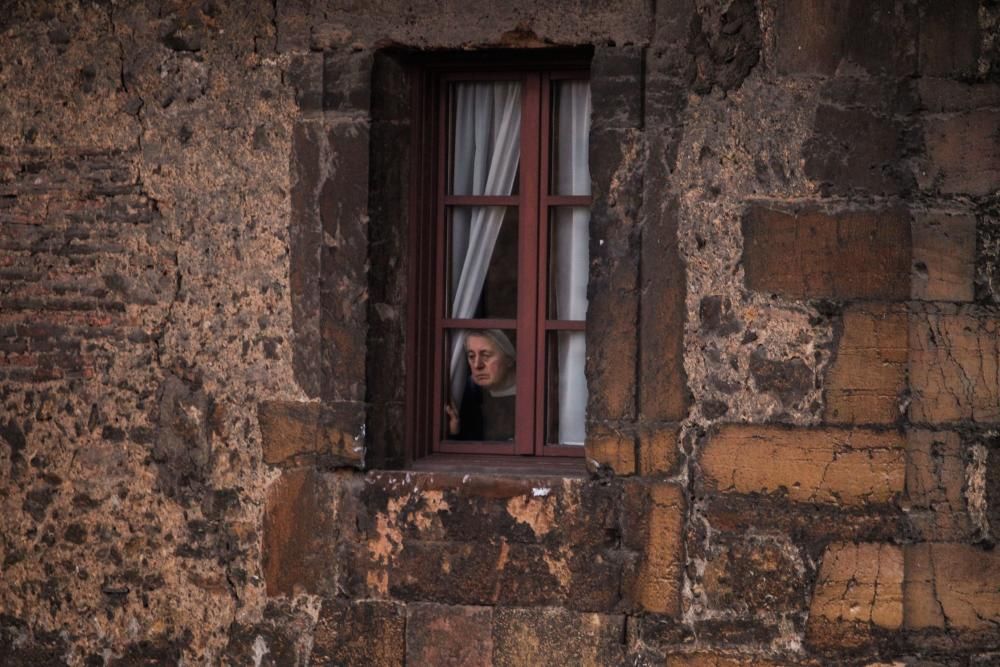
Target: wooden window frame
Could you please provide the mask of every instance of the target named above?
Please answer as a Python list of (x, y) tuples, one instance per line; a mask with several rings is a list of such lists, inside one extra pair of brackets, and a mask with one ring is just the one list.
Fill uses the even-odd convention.
[[(548, 318), (548, 270), (550, 217), (554, 207), (592, 206), (592, 195), (552, 195), (550, 172), (552, 83), (561, 80), (589, 80), (589, 60), (574, 54), (542, 58), (532, 53), (498, 60), (493, 56), (460, 64), (447, 60), (426, 61), (410, 68), (412, 123), (409, 244), (405, 428), (408, 459), (412, 462), (431, 459), (512, 465), (530, 456), (551, 465), (571, 465), (584, 456), (584, 446), (545, 443), (545, 403), (548, 386), (545, 364), (547, 338), (557, 331), (585, 331), (585, 321), (565, 321)], [(518, 193), (507, 196), (447, 195), (448, 82), (476, 80), (522, 80), (521, 130)], [(517, 342), (517, 394), (514, 442), (465, 442), (442, 440), (444, 384), (439, 376), (444, 366), (448, 330), (515, 329)], [(447, 211), (449, 207), (490, 205), (518, 207), (518, 298), (516, 319), (446, 319), (445, 272)]]

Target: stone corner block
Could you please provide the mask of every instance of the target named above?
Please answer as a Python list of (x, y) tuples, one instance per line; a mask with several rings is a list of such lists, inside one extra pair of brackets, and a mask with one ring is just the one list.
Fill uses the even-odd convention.
[(333, 403), (282, 401), (266, 401), (258, 405), (258, 417), (262, 438), (263, 460), (267, 464), (285, 467), (313, 463), (326, 467), (350, 466), (362, 468), (364, 463), (364, 424), (365, 414), (363, 405), (356, 403)]

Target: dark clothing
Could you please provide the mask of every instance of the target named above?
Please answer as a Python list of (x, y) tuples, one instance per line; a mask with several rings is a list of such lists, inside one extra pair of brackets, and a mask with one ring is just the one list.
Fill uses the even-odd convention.
[(469, 380), (466, 386), (459, 412), (460, 431), (450, 437), (460, 440), (506, 441), (513, 439), (515, 426), (514, 416), (516, 399), (515, 395), (496, 397)]

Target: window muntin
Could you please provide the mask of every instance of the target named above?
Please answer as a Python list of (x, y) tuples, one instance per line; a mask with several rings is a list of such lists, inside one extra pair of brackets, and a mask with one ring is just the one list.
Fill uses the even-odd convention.
[[(441, 76), (435, 115), (439, 146), (434, 224), (438, 241), (431, 282), (436, 295), (433, 316), (434, 363), (433, 396), (434, 413), (429, 452), (582, 456), (587, 392), (584, 373), (589, 231), (590, 177), (587, 161), (590, 107), (589, 83), (584, 71), (549, 72), (537, 70), (491, 74), (447, 73)], [(487, 375), (469, 365), (467, 340), (482, 348), (492, 335), (494, 347), (507, 347), (515, 377), (508, 388), (479, 386)], [(452, 428), (454, 414), (464, 415), (458, 422), (472, 422), (470, 403), (482, 404), (480, 424)]]

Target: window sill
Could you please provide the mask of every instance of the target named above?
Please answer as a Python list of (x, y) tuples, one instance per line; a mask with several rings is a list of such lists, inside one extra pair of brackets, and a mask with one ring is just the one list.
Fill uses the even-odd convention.
[(469, 474), (540, 478), (588, 478), (584, 457), (535, 457), (472, 455), (437, 454), (416, 460), (407, 470), (421, 472), (436, 472), (456, 474)]

